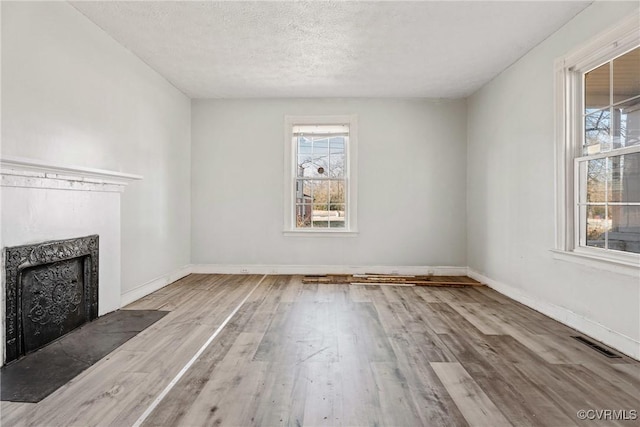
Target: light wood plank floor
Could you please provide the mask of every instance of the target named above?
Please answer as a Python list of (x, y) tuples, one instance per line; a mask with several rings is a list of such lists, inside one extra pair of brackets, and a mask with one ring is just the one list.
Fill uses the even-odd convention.
[[(609, 359), (569, 337), (576, 332), (489, 289), (301, 284), (301, 276), (267, 276), (189, 369), (144, 421), (144, 426), (278, 426), (282, 425), (335, 426), (560, 426), (640, 425), (636, 421), (581, 421), (576, 415), (580, 409), (640, 411), (640, 363), (628, 358)], [(172, 312), (38, 404), (2, 402), (0, 418), (3, 426), (25, 425), (50, 426), (132, 426), (191, 358), (260, 281), (263, 276), (191, 275), (125, 308), (130, 309), (158, 309)]]

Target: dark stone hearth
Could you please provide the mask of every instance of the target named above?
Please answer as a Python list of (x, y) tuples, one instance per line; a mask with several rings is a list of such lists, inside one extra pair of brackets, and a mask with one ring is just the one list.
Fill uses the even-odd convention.
[(48, 242), (39, 244), (5, 248), (6, 306), (6, 345), (5, 362), (10, 362), (29, 352), (33, 351), (62, 336), (85, 323), (98, 317), (98, 259), (99, 239), (97, 235), (79, 238)]
[(30, 354), (0, 369), (0, 399), (4, 401), (25, 402), (39, 402), (127, 341), (166, 315), (167, 311), (143, 310), (120, 310), (106, 315), (77, 329), (43, 348)]

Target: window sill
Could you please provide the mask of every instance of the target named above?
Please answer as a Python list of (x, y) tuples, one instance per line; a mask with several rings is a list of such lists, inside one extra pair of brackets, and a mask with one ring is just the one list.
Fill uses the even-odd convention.
[(286, 237), (357, 237), (359, 231), (349, 230), (338, 230), (334, 231), (322, 230), (317, 231), (315, 230), (285, 230), (282, 234)]
[(568, 251), (552, 249), (554, 259), (576, 263), (598, 269), (635, 277), (640, 277), (640, 257), (636, 258), (632, 255), (624, 258), (625, 259), (604, 255), (588, 253), (577, 251)]

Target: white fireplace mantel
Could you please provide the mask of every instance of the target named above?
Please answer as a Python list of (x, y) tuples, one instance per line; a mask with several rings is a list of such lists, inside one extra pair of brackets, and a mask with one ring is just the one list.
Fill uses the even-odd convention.
[[(0, 248), (10, 247), (98, 234), (99, 238), (98, 314), (102, 315), (121, 308), (121, 195), (127, 185), (143, 177), (138, 175), (82, 167), (68, 166), (50, 162), (16, 157), (2, 156), (0, 162)], [(5, 312), (4, 307), (5, 283), (4, 266), (0, 272), (0, 366), (4, 360), (4, 330)]]
[(0, 174), (1, 178), (0, 185), (4, 187), (36, 188), (79, 191), (123, 192), (126, 185), (133, 181), (144, 179), (140, 175), (90, 168), (65, 165), (39, 160), (9, 156), (3, 156), (0, 160)]

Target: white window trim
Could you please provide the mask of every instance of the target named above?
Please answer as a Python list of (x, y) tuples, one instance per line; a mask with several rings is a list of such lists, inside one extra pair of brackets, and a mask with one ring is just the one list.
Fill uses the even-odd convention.
[[(358, 235), (357, 218), (357, 189), (358, 163), (357, 159), (358, 145), (358, 136), (357, 115), (351, 115), (286, 116), (284, 122), (284, 142), (285, 146), (284, 153), (284, 229), (283, 234), (287, 236), (322, 237), (354, 237)], [(344, 229), (301, 229), (295, 227), (293, 203), (293, 197), (295, 186), (295, 178), (293, 172), (296, 166), (293, 154), (292, 131), (294, 125), (329, 125), (332, 124), (349, 124), (349, 134), (347, 150), (346, 181), (347, 193), (346, 214), (347, 222)]]
[(555, 75), (554, 87), (555, 97), (554, 113), (555, 123), (555, 167), (556, 171), (555, 182), (556, 210), (555, 233), (556, 238), (555, 247), (552, 251), (555, 258), (579, 263), (602, 269), (635, 276), (640, 273), (640, 254), (601, 250), (597, 248), (578, 247), (575, 232), (575, 196), (577, 185), (575, 171), (575, 158), (582, 155), (581, 137), (582, 125), (575, 112), (581, 104), (582, 84), (581, 73), (597, 66), (616, 56), (632, 49), (640, 44), (640, 9), (637, 9), (615, 26), (593, 38), (567, 55), (556, 60), (554, 65)]

